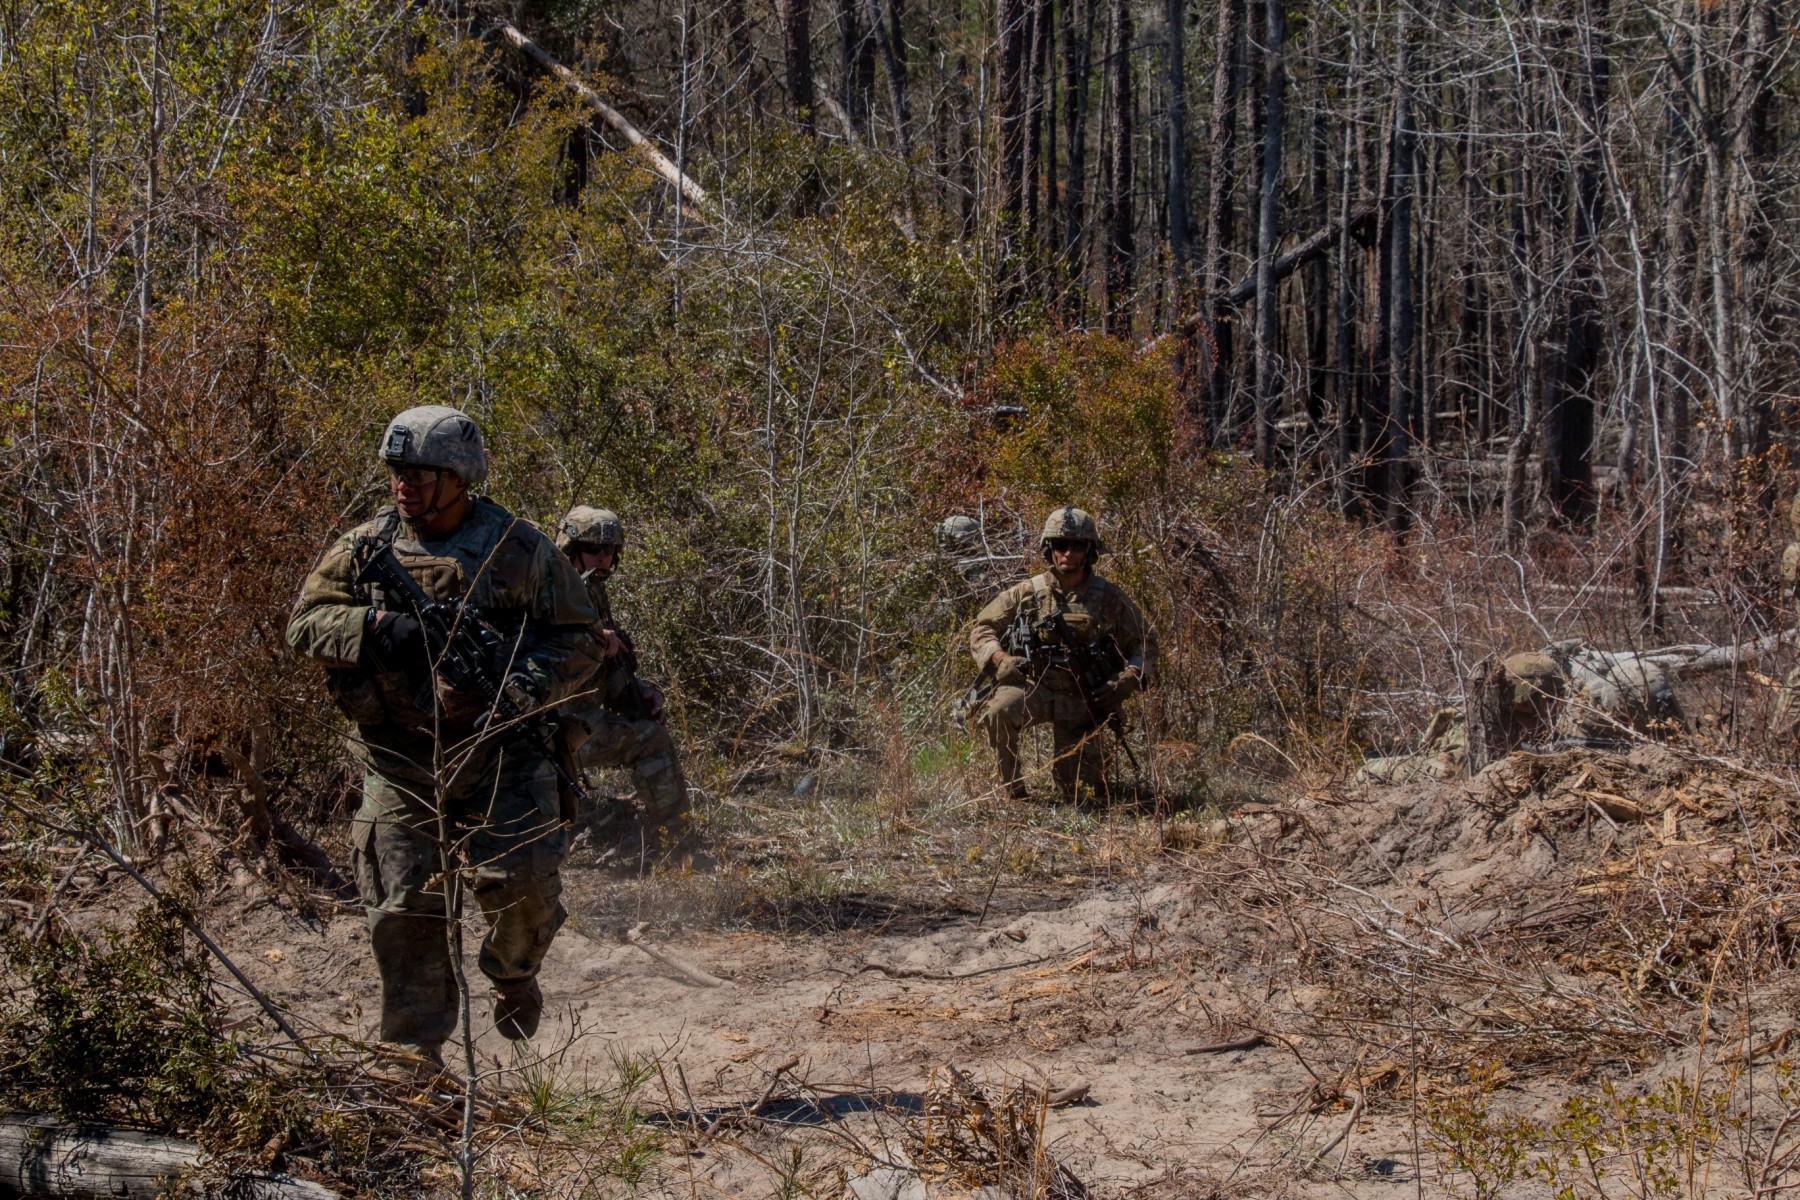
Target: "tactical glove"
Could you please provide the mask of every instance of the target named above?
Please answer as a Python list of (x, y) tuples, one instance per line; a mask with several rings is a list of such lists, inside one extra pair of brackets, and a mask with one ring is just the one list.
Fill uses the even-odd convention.
[(507, 677), (502, 686), (502, 690), (507, 700), (513, 704), (521, 715), (531, 714), (544, 705), (544, 689), (537, 678), (527, 672), (517, 671)]
[(1027, 686), (1029, 679), (1025, 672), (1026, 661), (1010, 654), (998, 653), (991, 660), (996, 681), (1003, 685), (1019, 687)]
[(1115, 709), (1141, 690), (1142, 685), (1137, 672), (1127, 669), (1098, 689), (1093, 698), (1094, 705), (1106, 709)]
[(374, 665), (389, 670), (402, 670), (410, 667), (423, 668), (427, 657), (427, 648), (423, 630), (417, 619), (405, 613), (371, 610), (363, 636), (363, 655), (366, 662), (372, 659)]

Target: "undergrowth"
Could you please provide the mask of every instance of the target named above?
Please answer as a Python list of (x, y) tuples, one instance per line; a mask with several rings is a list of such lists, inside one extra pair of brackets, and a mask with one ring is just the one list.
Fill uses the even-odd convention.
[(21, 932), (9, 932), (2, 943), (12, 978), (0, 999), (0, 1102), (11, 1108), (51, 1113), (70, 1119), (178, 1131), (220, 1150), (244, 1149), (299, 1134), (309, 1122), (303, 1107), (266, 1064), (220, 1030), (221, 1009), (209, 964), (183, 927), (194, 914), (187, 889), (141, 908), (128, 928), (102, 930), (96, 937), (35, 941)]

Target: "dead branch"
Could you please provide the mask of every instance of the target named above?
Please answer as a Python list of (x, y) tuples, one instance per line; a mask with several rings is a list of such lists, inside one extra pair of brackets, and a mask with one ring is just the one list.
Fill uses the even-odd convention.
[(962, 980), (1039, 964), (1048, 960), (1051, 956), (1046, 955), (962, 973), (929, 971), (921, 968), (892, 967), (878, 962), (866, 961), (859, 967), (857, 973), (872, 971), (897, 979), (905, 978), (938, 981), (951, 981)]
[(642, 937), (643, 924), (639, 924), (626, 931), (623, 939), (653, 959), (674, 970), (698, 986), (711, 988), (726, 986), (728, 981), (713, 975), (690, 962), (645, 941)]
[[(191, 916), (183, 914), (181, 919), (186, 927), (247, 992), (287, 1037), (310, 1058), (315, 1056), (276, 1004), (243, 973), (237, 965)], [(11, 801), (0, 800), (7, 807), (26, 820), (57, 833), (81, 839), (100, 851), (126, 872), (142, 889), (160, 902), (164, 894), (151, 882), (105, 838), (87, 829), (66, 826), (50, 820)]]
[(783, 1075), (798, 1066), (801, 1061), (801, 1055), (794, 1054), (773, 1069), (769, 1083), (757, 1101), (745, 1108), (736, 1111), (723, 1113), (713, 1119), (704, 1130), (704, 1135), (710, 1137), (729, 1120), (756, 1115), (772, 1097)]
[(1227, 1052), (1251, 1049), (1265, 1044), (1269, 1039), (1262, 1033), (1254, 1032), (1232, 1039), (1224, 1040), (1189, 1048), (1182, 1052), (1185, 1056)]
[(622, 114), (611, 106), (573, 72), (509, 22), (500, 19), (495, 26), (505, 38), (555, 76), (574, 92), (643, 157), (653, 171), (676, 189), (680, 197), (717, 215), (709, 194), (682, 171)]

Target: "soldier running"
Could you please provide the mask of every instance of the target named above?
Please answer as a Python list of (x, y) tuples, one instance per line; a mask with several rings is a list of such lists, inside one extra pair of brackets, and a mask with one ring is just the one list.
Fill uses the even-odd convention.
[[(1039, 724), (1053, 725), (1053, 777), (1064, 801), (1108, 795), (1102, 733), (1128, 699), (1151, 682), (1157, 651), (1156, 635), (1134, 603), (1119, 588), (1095, 574), (1093, 566), (1104, 549), (1092, 517), (1081, 509), (1066, 505), (1050, 514), (1043, 529), (1039, 548), (1050, 569), (1001, 593), (976, 616), (970, 646), (982, 674), (972, 715), (995, 752), (999, 785), (1016, 799), (1027, 795), (1018, 762), (1021, 731)], [(1078, 657), (1104, 669), (1084, 671), (1073, 661)]]
[(352, 831), (353, 863), (382, 985), (380, 1039), (419, 1059), (441, 1067), (441, 1047), (457, 1026), (459, 1003), (446, 934), (445, 870), (462, 868), (489, 926), (478, 964), (493, 986), (495, 1029), (515, 1041), (536, 1033), (543, 1001), (535, 976), (564, 917), (559, 871), (568, 846), (554, 766), (516, 724), (485, 732), (486, 699), (450, 688), (436, 673), (422, 626), (378, 586), (357, 582), (365, 557), (386, 544), (432, 601), (466, 599), (510, 637), (506, 661), (493, 664), (511, 693), (537, 706), (553, 705), (577, 690), (599, 661), (592, 630), (598, 619), (577, 572), (537, 528), (475, 492), (488, 474), (483, 438), (475, 422), (457, 409), (435, 405), (408, 409), (389, 423), (379, 445), (394, 503), (333, 542), (305, 582), (286, 635), (292, 649), (326, 668), (328, 688), (354, 725), (348, 747), (364, 768), (363, 800)]

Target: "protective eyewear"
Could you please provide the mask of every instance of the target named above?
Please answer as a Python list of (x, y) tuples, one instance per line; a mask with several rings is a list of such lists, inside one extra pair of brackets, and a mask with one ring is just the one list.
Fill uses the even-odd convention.
[(391, 480), (396, 480), (414, 487), (420, 487), (436, 482), (440, 476), (440, 469), (431, 467), (405, 466), (397, 466), (390, 464), (388, 468)]
[(1085, 549), (1087, 544), (1084, 540), (1070, 539), (1051, 539), (1048, 544), (1053, 552), (1064, 552), (1079, 549)]

